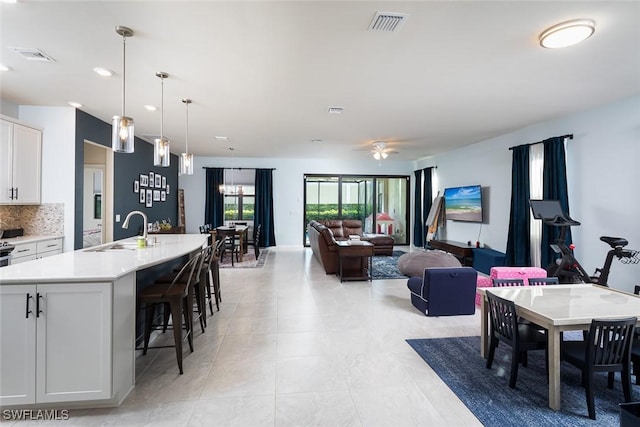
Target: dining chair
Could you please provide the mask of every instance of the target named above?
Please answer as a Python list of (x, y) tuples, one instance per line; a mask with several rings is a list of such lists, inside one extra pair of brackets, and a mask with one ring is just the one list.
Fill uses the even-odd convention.
[(551, 285), (555, 285), (559, 284), (559, 282), (558, 277), (546, 277), (544, 278), (528, 278), (528, 285), (531, 286)]
[[(182, 350), (182, 330), (185, 329), (190, 350), (194, 351), (193, 343), (192, 288), (192, 283), (196, 274), (196, 270), (201, 258), (201, 253), (197, 253), (186, 262), (172, 281), (168, 283), (164, 282), (156, 282), (138, 292), (137, 299), (138, 310), (145, 309), (144, 341), (143, 346), (143, 355), (146, 355), (149, 348), (163, 348), (167, 346), (149, 346), (151, 331), (160, 327), (153, 324), (157, 307), (161, 306), (169, 309), (172, 320), (172, 327), (174, 338), (174, 344), (179, 372), (183, 375)], [(166, 325), (161, 326), (166, 330)]]
[(254, 248), (254, 253), (256, 260), (259, 258), (260, 248), (260, 244), (259, 244), (261, 232), (261, 224), (258, 224), (255, 228), (252, 242), (249, 242), (249, 245), (252, 245)]
[(219, 272), (220, 248), (224, 242), (223, 240), (217, 240), (215, 245), (211, 246), (208, 248), (206, 257), (203, 263), (203, 270), (204, 278), (202, 279), (205, 284), (206, 296), (206, 302), (209, 307), (211, 315), (213, 315), (213, 300), (215, 300), (217, 311), (219, 311), (219, 304), (220, 300), (219, 293)]
[(585, 341), (566, 341), (562, 343), (562, 350), (563, 360), (582, 370), (582, 384), (585, 388), (589, 419), (596, 419), (594, 399), (594, 384), (593, 377), (595, 372), (609, 372), (607, 388), (613, 388), (614, 372), (621, 372), (623, 393), (625, 402), (631, 402), (631, 391), (630, 368), (631, 348), (634, 327), (637, 321), (636, 317), (615, 320), (603, 320), (593, 319)]
[(220, 259), (221, 263), (224, 258), (224, 255), (228, 252), (230, 253), (232, 266), (234, 266), (234, 253), (235, 255), (236, 261), (239, 261), (239, 254), (238, 245), (236, 241), (235, 229), (231, 228), (224, 228), (220, 227), (216, 229), (216, 238), (223, 241), (221, 248), (222, 249)]
[[(486, 292), (489, 305), (490, 324), (491, 328), (490, 335), (490, 343), (488, 356), (486, 364), (486, 369), (491, 369), (494, 358), (496, 348), (501, 341), (511, 346), (512, 350), (511, 355), (511, 368), (509, 384), (509, 388), (515, 388), (517, 377), (519, 362), (523, 362), (524, 367), (525, 356), (529, 350), (544, 350), (547, 355), (547, 335), (538, 330), (535, 325), (518, 323), (517, 318), (516, 310), (514, 302), (494, 295), (490, 292)], [(545, 361), (549, 358), (545, 357)]]
[[(633, 374), (635, 377), (635, 384), (640, 386), (640, 328), (636, 328), (634, 331), (634, 339), (632, 344), (631, 353), (631, 359), (633, 367)], [(640, 295), (640, 285), (636, 285), (634, 288), (634, 295)]]
[(516, 278), (512, 278), (500, 279), (494, 278), (493, 277), (492, 282), (493, 287), (501, 287), (520, 286), (524, 286), (524, 281), (521, 279)]

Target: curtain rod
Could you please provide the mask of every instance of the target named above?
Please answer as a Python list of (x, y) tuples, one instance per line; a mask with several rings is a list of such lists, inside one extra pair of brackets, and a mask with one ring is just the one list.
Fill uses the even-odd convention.
[[(525, 146), (529, 146), (537, 144), (544, 142), (545, 141), (542, 141), (533, 143), (525, 144), (519, 144), (521, 145), (509, 147), (509, 150), (513, 150), (515, 148)], [(569, 139), (572, 140), (573, 138), (573, 134), (568, 134), (566, 135), (560, 136), (559, 138)]]
[(278, 170), (275, 168), (248, 168), (236, 167), (232, 168), (222, 167), (217, 168), (215, 167), (205, 167), (207, 166), (201, 168), (206, 169), (222, 169), (241, 170), (255, 170), (259, 169), (266, 170)]

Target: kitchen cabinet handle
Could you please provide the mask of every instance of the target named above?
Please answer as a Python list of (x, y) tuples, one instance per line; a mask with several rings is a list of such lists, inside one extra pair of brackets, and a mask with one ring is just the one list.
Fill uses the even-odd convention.
[(25, 318), (29, 318), (29, 314), (33, 313), (32, 312), (30, 309), (30, 301), (33, 297), (28, 293), (26, 295), (26, 313)]
[(12, 188), (10, 188), (8, 189), (9, 193), (9, 199), (12, 200), (13, 200), (14, 196), (13, 198), (13, 193), (14, 189)]
[(18, 190), (19, 190), (16, 186), (15, 191), (15, 200), (18, 200)]
[(37, 293), (36, 296), (36, 317), (39, 318), (41, 313), (43, 313), (43, 312), (40, 308), (40, 299), (44, 297), (39, 293)]
[(58, 245), (56, 244), (50, 244), (45, 247), (54, 247)]
[(18, 250), (15, 252), (19, 253), (26, 252), (30, 251), (30, 249), (20, 249), (22, 250)]

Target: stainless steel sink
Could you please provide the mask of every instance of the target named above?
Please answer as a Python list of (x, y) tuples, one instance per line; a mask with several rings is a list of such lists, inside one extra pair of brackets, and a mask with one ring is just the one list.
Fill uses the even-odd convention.
[(87, 252), (101, 252), (124, 251), (132, 251), (138, 249), (137, 242), (119, 242), (106, 246), (102, 246), (85, 250)]

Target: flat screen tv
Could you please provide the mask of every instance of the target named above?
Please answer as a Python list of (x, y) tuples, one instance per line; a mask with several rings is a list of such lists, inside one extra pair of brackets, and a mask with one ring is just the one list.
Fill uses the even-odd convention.
[(444, 190), (445, 208), (445, 218), (448, 219), (458, 221), (477, 222), (481, 223), (483, 221), (482, 202), (482, 193), (480, 185), (447, 188)]

